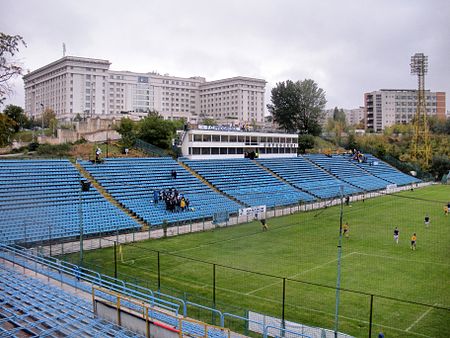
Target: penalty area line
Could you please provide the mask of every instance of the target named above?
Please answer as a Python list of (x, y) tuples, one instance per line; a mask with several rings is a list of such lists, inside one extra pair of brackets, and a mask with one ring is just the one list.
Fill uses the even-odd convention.
[[(430, 307), (415, 320), (405, 331), (409, 332), (411, 328), (412, 328), (424, 318), (424, 317), (434, 308)], [(432, 305), (437, 307), (438, 303), (436, 303)]]
[[(290, 276), (287, 277), (289, 278), (293, 278), (305, 273), (321, 268), (329, 264), (333, 263), (337, 261), (337, 258), (327, 262), (317, 265), (311, 268), (300, 272)], [(271, 283), (264, 286), (245, 293), (245, 295), (251, 295), (257, 292), (275, 285), (280, 283), (280, 281), (276, 281), (278, 282)], [(356, 253), (357, 252), (351, 252), (347, 254), (342, 256), (341, 259), (349, 256)]]
[(382, 258), (396, 260), (411, 262), (425, 264), (439, 265), (442, 266), (450, 267), (450, 264), (435, 262), (424, 261), (408, 259), (399, 257), (395, 257), (391, 256), (381, 255), (367, 253), (357, 252), (353, 252), (356, 254), (365, 256)]

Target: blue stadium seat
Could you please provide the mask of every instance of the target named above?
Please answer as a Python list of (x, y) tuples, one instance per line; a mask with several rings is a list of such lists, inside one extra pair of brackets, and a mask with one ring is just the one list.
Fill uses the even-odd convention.
[(123, 337), (142, 337), (114, 324), (94, 317), (92, 310), (92, 303), (85, 300), (54, 286), (44, 283), (38, 279), (26, 276), (0, 263), (0, 287), (2, 291), (0, 299), (0, 337), (13, 337), (32, 336), (36, 337), (53, 336), (72, 336)]
[(367, 154), (366, 157), (367, 161), (360, 163), (357, 161), (351, 161), (359, 167), (370, 173), (372, 175), (387, 181), (398, 186), (413, 184), (421, 182), (421, 180), (409, 175), (403, 173), (386, 163), (373, 156), (374, 155)]
[(362, 192), (359, 188), (353, 186), (339, 179), (306, 159), (302, 157), (290, 157), (288, 158), (279, 158), (259, 159), (258, 162), (278, 175), (293, 185), (323, 199), (338, 197), (341, 193), (340, 188), (342, 185), (344, 194), (352, 194)]
[[(216, 212), (225, 211), (231, 213), (235, 213), (242, 207), (237, 203), (216, 192), (201, 181), (173, 159), (169, 158), (130, 158), (107, 159), (101, 164), (94, 164), (85, 161), (80, 164), (118, 201), (125, 207), (133, 212), (139, 217), (154, 226), (161, 225), (165, 219), (168, 223), (192, 221), (212, 217)], [(166, 210), (164, 202), (154, 203), (152, 191), (159, 190), (174, 188), (190, 200), (189, 209), (183, 212), (171, 212)], [(171, 177), (172, 169), (178, 173), (176, 179)]]
[(119, 209), (104, 199), (102, 195), (93, 187), (88, 192), (81, 192), (80, 175), (77, 169), (67, 160), (0, 160), (0, 211), (2, 215), (0, 219), (0, 226), (2, 230), (2, 236), (1, 240), (5, 243), (16, 243), (33, 242), (75, 237), (80, 235), (80, 225), (83, 225), (83, 234), (87, 235), (127, 229), (136, 229), (141, 227), (138, 223)]
[(218, 160), (185, 160), (183, 162), (220, 190), (249, 206), (265, 205), (269, 207), (291, 205), (313, 201), (315, 197), (292, 186), (284, 182), (259, 166), (249, 159), (222, 159)]
[(326, 170), (336, 177), (345, 182), (365, 191), (374, 191), (384, 189), (390, 184), (390, 182), (372, 175), (368, 172), (362, 169), (355, 164), (348, 160), (351, 158), (347, 155), (332, 155), (328, 156), (321, 154), (309, 154), (304, 156), (306, 158), (322, 168)]

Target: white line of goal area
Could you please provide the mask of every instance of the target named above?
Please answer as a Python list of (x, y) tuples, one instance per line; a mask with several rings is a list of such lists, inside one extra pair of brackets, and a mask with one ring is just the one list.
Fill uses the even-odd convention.
[[(374, 328), (375, 327), (384, 328), (400, 332), (406, 333), (420, 337), (430, 337), (427, 335), (412, 331), (407, 331), (403, 329), (373, 322), (372, 324)], [(329, 316), (334, 318), (335, 314), (330, 312), (315, 309), (305, 306), (289, 304), (289, 306), (294, 308), (306, 310), (310, 312), (318, 313)], [(368, 320), (361, 319), (340, 314), (339, 317), (340, 318), (360, 323), (371, 324)], [(282, 302), (254, 295), (250, 295), (248, 296), (263, 301), (280, 305)], [(216, 285), (216, 289), (233, 293), (240, 295), (246, 295), (248, 294), (239, 291), (233, 290), (227, 288), (217, 287)], [(207, 288), (211, 288), (211, 285), (207, 284), (199, 283), (197, 284), (203, 284), (203, 287)]]
[[(315, 266), (309, 269), (301, 271), (300, 272), (290, 276), (287, 277), (289, 278), (294, 278), (302, 274), (321, 268), (329, 264), (333, 263), (337, 261), (337, 258), (334, 259), (329, 261)], [(245, 293), (247, 295), (251, 295), (257, 292), (270, 287), (274, 285), (276, 285), (280, 283), (280, 281), (276, 281), (278, 282), (271, 283), (264, 286)], [(357, 253), (358, 252), (351, 252), (347, 254), (342, 256), (341, 259)]]
[(416, 263), (423, 264), (437, 265), (450, 267), (450, 264), (436, 262), (432, 262), (426, 261), (416, 260), (399, 257), (382, 255), (366, 253), (358, 252), (352, 252), (352, 253), (365, 256), (382, 258), (387, 259), (397, 260), (402, 261), (412, 262)]
[[(413, 327), (423, 319), (423, 318), (434, 308), (430, 307), (415, 320), (405, 331), (409, 332), (412, 327)], [(432, 305), (437, 307), (438, 303), (436, 303)]]
[[(216, 289), (235, 294), (242, 296), (246, 295), (253, 298), (257, 300), (263, 301), (279, 305), (281, 304), (281, 302), (252, 294), (250, 294), (235, 290), (216, 286)], [(173, 281), (193, 287), (205, 289), (206, 288), (213, 288), (210, 284), (198, 282), (192, 282), (192, 280), (186, 280), (179, 277), (173, 277), (165, 276), (164, 279)], [(429, 337), (423, 334), (412, 331), (408, 331), (414, 326), (412, 325), (407, 331), (403, 329), (386, 325), (379, 324), (374, 322), (373, 325), (382, 328), (393, 330), (399, 332), (407, 333), (419, 337)], [(290, 307), (301, 309), (334, 317), (335, 314), (325, 311), (315, 309), (305, 306), (289, 304)], [(338, 317), (355, 322), (359, 322), (369, 324), (369, 321), (348, 316), (342, 315)], [(337, 261), (335, 259), (333, 260), (316, 266), (310, 269), (302, 271), (303, 273), (307, 272), (325, 265), (330, 264)], [(345, 257), (358, 253), (356, 252), (352, 252), (341, 257)], [(420, 319), (415, 321), (414, 325), (426, 315), (422, 314)]]

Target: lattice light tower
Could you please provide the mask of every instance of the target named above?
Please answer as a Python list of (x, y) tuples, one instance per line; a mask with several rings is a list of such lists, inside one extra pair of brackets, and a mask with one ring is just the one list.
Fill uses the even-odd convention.
[(418, 75), (418, 84), (417, 101), (416, 112), (413, 124), (414, 126), (414, 133), (412, 143), (412, 155), (413, 159), (421, 164), (424, 169), (429, 167), (431, 159), (431, 146), (429, 136), (429, 130), (427, 120), (424, 79), (428, 69), (428, 57), (421, 53), (417, 53), (411, 57), (411, 75)]

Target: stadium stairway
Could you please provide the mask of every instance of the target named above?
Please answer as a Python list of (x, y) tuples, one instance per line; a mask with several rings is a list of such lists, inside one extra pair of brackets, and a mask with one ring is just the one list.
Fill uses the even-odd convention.
[[(342, 180), (337, 175), (332, 172), (327, 170), (316, 163), (306, 156), (302, 156), (302, 158), (310, 163), (318, 169), (334, 177), (339, 180)], [(359, 190), (361, 188), (349, 182), (347, 182), (345, 183)]]
[(84, 177), (91, 182), (91, 183), (107, 201), (115, 206), (124, 212), (134, 220), (142, 226), (142, 230), (148, 230), (149, 225), (146, 221), (139, 217), (133, 212), (130, 209), (126, 208), (120, 203), (99, 184), (91, 174), (82, 167), (79, 163), (75, 163), (74, 165), (81, 174)]
[(254, 163), (266, 171), (273, 176), (279, 180), (284, 182), (284, 183), (289, 185), (296, 189), (300, 190), (306, 193), (308, 193), (317, 198), (320, 199), (320, 196), (319, 196), (314, 193), (310, 191), (307, 191), (303, 189), (301, 189), (288, 181), (262, 164), (255, 160), (253, 160)]
[(177, 162), (194, 176), (200, 180), (206, 185), (208, 186), (216, 192), (226, 197), (227, 198), (232, 200), (241, 205), (245, 207), (250, 207), (250, 205), (249, 205), (244, 202), (240, 201), (234, 197), (220, 190), (202, 176), (192, 169), (187, 165), (181, 161), (177, 161)]

